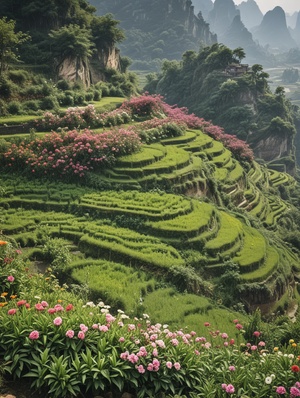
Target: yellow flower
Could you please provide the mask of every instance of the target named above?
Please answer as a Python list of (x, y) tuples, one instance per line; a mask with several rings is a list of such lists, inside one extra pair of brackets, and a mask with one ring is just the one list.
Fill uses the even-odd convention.
[(278, 347), (274, 347), (274, 352), (276, 352), (280, 349)]
[(3, 307), (9, 303), (5, 302), (1, 302), (0, 305), (0, 307)]
[(3, 246), (7, 244), (9, 242), (1, 240), (0, 241), (0, 246)]
[(10, 299), (14, 299), (18, 296), (16, 295), (12, 295), (11, 294)]
[(8, 292), (3, 292), (2, 294), (1, 292), (1, 297), (6, 297), (8, 294)]
[(293, 348), (297, 347), (297, 343), (292, 343), (292, 347), (295, 347)]
[(58, 303), (62, 303), (64, 301), (60, 299), (57, 300)]
[(295, 340), (291, 339), (289, 341), (290, 344), (294, 343), (294, 341)]

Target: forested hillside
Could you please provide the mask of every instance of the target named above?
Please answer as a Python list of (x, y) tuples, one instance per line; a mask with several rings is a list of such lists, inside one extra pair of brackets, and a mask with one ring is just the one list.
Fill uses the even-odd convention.
[(92, 0), (91, 4), (95, 6), (98, 14), (109, 13), (113, 14), (116, 19), (120, 21), (120, 25), (126, 33), (126, 38), (120, 47), (123, 54), (129, 56), (133, 61), (133, 67), (142, 70), (158, 70), (162, 59), (180, 59), (183, 52), (189, 49), (198, 50), (201, 44), (210, 45), (218, 40), (215, 35), (211, 32), (208, 24), (201, 15), (195, 16), (191, 0), (177, 0), (170, 2), (166, 1), (162, 2), (157, 0), (153, 1), (107, 0)]
[(294, 139), (296, 132), (296, 126), (300, 117), (298, 107), (294, 107), (285, 97), (284, 88), (278, 87), (273, 94), (268, 85), (268, 75), (258, 63), (251, 66), (241, 63), (245, 55), (243, 49), (239, 48), (232, 50), (221, 44), (215, 44), (198, 52), (190, 51), (184, 53), (181, 61), (165, 61), (160, 74), (150, 74), (145, 89), (152, 93), (162, 94), (168, 103), (187, 107), (197, 115), (224, 127), (225, 131), (247, 141), (253, 149), (256, 157), (263, 159), (274, 167), (281, 167), (291, 173), (295, 174), (295, 158)]

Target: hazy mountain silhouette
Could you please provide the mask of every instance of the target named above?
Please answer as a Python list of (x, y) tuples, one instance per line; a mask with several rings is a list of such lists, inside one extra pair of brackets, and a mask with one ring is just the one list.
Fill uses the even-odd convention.
[(229, 28), (224, 35), (220, 36), (219, 41), (223, 43), (229, 47), (233, 49), (238, 47), (242, 47), (245, 51), (246, 57), (244, 61), (251, 64), (256, 63), (266, 63), (266, 55), (265, 50), (256, 43), (253, 39), (252, 35), (245, 26), (242, 21), (240, 15), (236, 15), (234, 18), (232, 23)]
[(293, 38), (296, 42), (299, 47), (300, 45), (300, 10), (297, 14), (296, 25), (294, 29), (290, 29), (291, 34)]
[(285, 12), (281, 7), (277, 6), (272, 10), (267, 12), (264, 16), (262, 21), (260, 25), (252, 30), (253, 37), (259, 41), (260, 45), (267, 46), (273, 50), (282, 51), (286, 51), (291, 48), (296, 47), (296, 42), (292, 37), (289, 31), (287, 26)]
[(236, 15), (239, 15), (239, 11), (234, 4), (233, 0), (215, 0), (213, 9), (209, 13), (207, 22), (209, 22), (211, 30), (218, 35), (218, 42), (220, 36), (224, 35), (231, 25)]
[(239, 4), (237, 7), (240, 12), (242, 22), (248, 30), (250, 30), (255, 27), (261, 24), (263, 18), (263, 14), (255, 1), (256, 0), (246, 0)]

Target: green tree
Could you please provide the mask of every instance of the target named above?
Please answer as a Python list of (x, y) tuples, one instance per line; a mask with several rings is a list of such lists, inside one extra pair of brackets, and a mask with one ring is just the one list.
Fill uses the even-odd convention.
[(83, 59), (91, 56), (93, 52), (93, 45), (91, 31), (85, 28), (82, 28), (78, 25), (74, 24), (70, 24), (61, 28), (57, 30), (52, 30), (49, 34), (50, 40), (51, 50), (54, 56), (62, 59), (66, 57), (81, 58)]
[(246, 57), (246, 54), (243, 48), (241, 47), (237, 47), (239, 48), (234, 49), (232, 53), (234, 58), (236, 58), (237, 59), (239, 63)]
[(28, 35), (22, 32), (15, 32), (15, 26), (16, 22), (13, 20), (9, 20), (5, 17), (0, 19), (0, 76), (7, 67), (9, 63), (18, 61), (17, 50), (18, 52), (18, 46), (22, 43), (29, 39)]
[(125, 36), (123, 31), (117, 27), (120, 21), (116, 21), (111, 14), (108, 14), (103, 16), (98, 17), (94, 17), (91, 22), (91, 29), (93, 37), (93, 40), (97, 48), (102, 49), (108, 48), (113, 46), (118, 43), (124, 40)]

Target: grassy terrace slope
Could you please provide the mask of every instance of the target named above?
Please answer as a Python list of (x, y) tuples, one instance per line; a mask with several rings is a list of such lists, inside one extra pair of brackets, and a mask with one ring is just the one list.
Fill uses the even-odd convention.
[[(124, 119), (125, 110), (120, 113), (108, 114), (102, 118), (111, 122), (116, 115), (124, 131), (137, 132), (144, 141), (138, 151), (116, 157), (114, 161), (102, 167), (88, 170), (80, 184), (66, 183), (55, 178), (45, 180), (22, 177), (20, 172), (3, 176), (0, 181), (1, 228), (3, 233), (16, 240), (22, 247), (30, 249), (28, 254), (31, 259), (43, 258), (41, 235), (46, 232), (47, 236), (62, 238), (79, 257), (75, 256), (64, 272), (68, 282), (87, 284), (94, 297), (102, 297), (135, 312), (136, 301), (148, 302), (159, 286), (168, 283), (183, 291), (211, 295), (214, 285), (218, 283), (220, 276), (231, 271), (232, 263), (236, 264), (240, 279), (239, 299), (246, 303), (250, 301), (257, 304), (275, 300), (279, 295), (278, 290), (292, 278), (292, 272), (299, 269), (299, 259), (276, 235), (279, 220), (288, 217), (289, 205), (278, 196), (277, 187), (284, 185), (288, 188), (294, 187), (295, 181), (283, 173), (268, 170), (255, 162), (241, 163), (222, 139), (216, 140), (202, 128), (191, 127), (179, 130), (168, 120), (163, 120), (162, 128), (158, 118), (151, 125), (135, 116)], [(124, 284), (133, 287), (135, 300), (126, 299)], [(106, 126), (102, 127), (96, 134), (101, 137)]]

